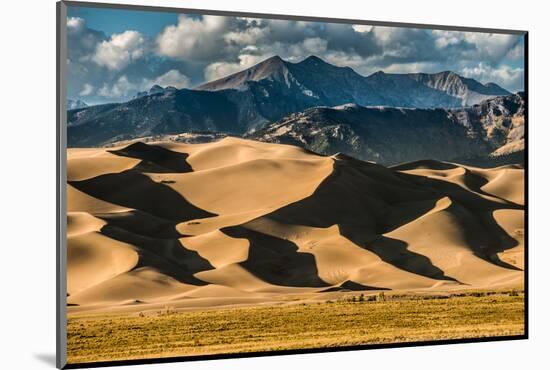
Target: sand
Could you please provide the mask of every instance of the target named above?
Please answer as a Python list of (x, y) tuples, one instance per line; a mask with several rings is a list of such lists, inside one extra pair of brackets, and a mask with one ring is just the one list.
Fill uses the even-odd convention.
[(388, 168), (342, 155), (321, 156), (293, 146), (263, 143), (235, 138), (227, 138), (217, 142), (202, 144), (182, 144), (171, 142), (137, 142), (113, 148), (68, 149), (68, 299), (70, 312), (107, 311), (140, 311), (165, 307), (189, 309), (331, 299), (350, 291), (440, 292), (453, 290), (522, 287), (524, 275), (524, 171), (519, 165), (485, 169), (430, 160), (414, 162)]

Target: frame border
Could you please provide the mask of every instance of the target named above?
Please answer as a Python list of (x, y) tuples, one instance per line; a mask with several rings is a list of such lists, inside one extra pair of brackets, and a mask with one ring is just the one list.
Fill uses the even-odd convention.
[(510, 34), (522, 35), (527, 33), (527, 30), (488, 28), (429, 24), (368, 20), (307, 16), (283, 14), (255, 13), (251, 12), (233, 11), (172, 7), (141, 5), (122, 4), (65, 0), (61, 0), (66, 6), (96, 8), (121, 9), (140, 11), (177, 13), (190, 13), (204, 15), (233, 16), (288, 20), (351, 24), (394, 27), (431, 29), (470, 32), (487, 33)]
[[(56, 159), (56, 196), (57, 200), (56, 219), (57, 232), (56, 237), (56, 292), (56, 368), (61, 369), (71, 369), (182, 362), (256, 357), (277, 356), (377, 349), (492, 342), (529, 339), (529, 279), (528, 214), (529, 196), (528, 192), (529, 176), (529, 121), (528, 117), (529, 107), (528, 93), (529, 73), (529, 32), (525, 30), (486, 28), (429, 24), (409, 23), (337, 18), (231, 11), (155, 6), (60, 0), (56, 4), (56, 20), (57, 52), (56, 71), (57, 79), (56, 94), (57, 148)], [(524, 306), (524, 334), (520, 335), (441, 340), (359, 345), (323, 348), (308, 348), (292, 350), (263, 351), (253, 352), (152, 358), (146, 359), (104, 361), (72, 364), (67, 363), (67, 298), (66, 269), (67, 265), (66, 220), (66, 152), (67, 148), (66, 123), (67, 74), (65, 61), (67, 57), (67, 33), (66, 24), (67, 10), (69, 6), (156, 12), (187, 13), (206, 15), (233, 16), (303, 21), (410, 28), (486, 33), (509, 34), (524, 36), (524, 87), (525, 105), (524, 118), (525, 122), (524, 177), (524, 221), (525, 225), (524, 242), (525, 249), (524, 284), (525, 297)]]
[(57, 272), (56, 277), (56, 323), (57, 327), (56, 334), (56, 367), (63, 368), (67, 363), (67, 282), (66, 278), (67, 266), (67, 242), (66, 238), (67, 222), (66, 193), (67, 173), (66, 175), (67, 165), (66, 155), (67, 151), (66, 131), (66, 102), (67, 80), (66, 66), (67, 54), (67, 30), (66, 26), (67, 6), (60, 1), (56, 5), (56, 15), (57, 19), (56, 30), (57, 44), (56, 59), (56, 117), (57, 121), (56, 130), (57, 134), (56, 141), (57, 152), (56, 157), (56, 196), (57, 200), (56, 219), (57, 232), (56, 237), (57, 246), (56, 251)]

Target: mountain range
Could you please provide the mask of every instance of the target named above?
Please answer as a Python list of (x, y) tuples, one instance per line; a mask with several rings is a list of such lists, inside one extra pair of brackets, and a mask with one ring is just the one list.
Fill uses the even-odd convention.
[(411, 109), (384, 107), (365, 107), (354, 104), (350, 104), (334, 107), (317, 107), (293, 114), (244, 137), (266, 142), (297, 145), (318, 153), (330, 155), (340, 152), (355, 157), (390, 165), (427, 158), (473, 164), (483, 166), (504, 163), (519, 163), (523, 161), (524, 139), (524, 93), (505, 96), (487, 100), (478, 105), (457, 109)]
[(66, 104), (67, 106), (67, 110), (77, 109), (81, 108), (85, 108), (89, 106), (83, 101), (79, 99), (74, 100), (72, 99), (67, 99), (67, 103)]
[(172, 86), (168, 86), (164, 88), (156, 84), (149, 89), (149, 91), (141, 91), (136, 94), (133, 98), (133, 99), (140, 98), (145, 96), (149, 96), (157, 94), (172, 93), (173, 93), (177, 90), (176, 88)]
[[(438, 155), (439, 159), (486, 156), (505, 145), (512, 143), (495, 154), (500, 156), (519, 149), (518, 129), (508, 138), (512, 126), (486, 125), (485, 121), (498, 117), (508, 124), (520, 125), (515, 117), (523, 114), (521, 110), (507, 109), (508, 105), (523, 106), (523, 95), (515, 95), (493, 83), (484, 84), (449, 71), (432, 74), (421, 73), (399, 74), (377, 72), (368, 76), (362, 76), (350, 68), (332, 65), (315, 56), (311, 56), (298, 63), (292, 63), (274, 56), (248, 69), (191, 89), (163, 88), (157, 85), (127, 102), (73, 109), (68, 112), (68, 146), (101, 146), (120, 141), (143, 137), (195, 132), (212, 132), (276, 142), (290, 142), (333, 155), (334, 150), (352, 153), (364, 159), (377, 160), (393, 163), (402, 159), (411, 160), (420, 155), (432, 157), (433, 139), (446, 139), (449, 143)], [(425, 142), (411, 150), (414, 158), (390, 153), (377, 147), (389, 142), (407, 144), (408, 133), (416, 132), (415, 137), (429, 128), (434, 137), (427, 136)], [(299, 136), (308, 137), (320, 133), (311, 146), (293, 138)], [(307, 126), (294, 124), (299, 121), (310, 122)], [(399, 153), (408, 152), (399, 145)]]
[(448, 108), (476, 104), (483, 100), (497, 96), (509, 95), (510, 92), (493, 83), (483, 84), (450, 71), (431, 74), (420, 73), (404, 74), (391, 74), (380, 71), (366, 77), (359, 74), (349, 67), (340, 67), (330, 64), (315, 56), (311, 56), (296, 64), (282, 60), (279, 56), (274, 56), (250, 68), (218, 80), (201, 85), (197, 90), (218, 91), (228, 89), (243, 91), (252, 90), (267, 98), (284, 90), (285, 95), (292, 95), (296, 101), (311, 100), (320, 105), (334, 106), (349, 103), (354, 103), (366, 106), (378, 105), (400, 107), (412, 107), (421, 108), (444, 107)]

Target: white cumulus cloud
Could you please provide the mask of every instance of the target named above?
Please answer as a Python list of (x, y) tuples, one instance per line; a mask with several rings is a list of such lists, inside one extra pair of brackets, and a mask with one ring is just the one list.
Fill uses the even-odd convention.
[(83, 86), (82, 90), (79, 93), (80, 96), (88, 96), (92, 94), (95, 90), (94, 86), (88, 83), (85, 83)]
[(204, 60), (218, 54), (222, 53), (225, 45), (224, 37), (228, 25), (233, 18), (218, 16), (204, 16), (201, 18), (194, 18), (184, 15), (180, 15), (178, 19), (178, 24), (168, 26), (157, 36), (157, 47), (159, 54), (177, 59)]
[[(112, 83), (105, 83), (97, 90), (96, 94), (101, 97), (122, 100), (127, 100), (133, 97), (140, 91), (147, 91), (154, 85), (158, 85), (162, 87), (172, 86), (179, 89), (190, 87), (190, 79), (179, 71), (175, 70), (170, 70), (154, 78), (145, 78), (130, 80), (126, 74), (121, 76)], [(83, 91), (89, 88), (85, 85)], [(93, 86), (88, 87), (93, 89)]]
[(223, 37), (227, 43), (235, 43), (241, 45), (252, 45), (262, 38), (268, 35), (269, 28), (251, 27), (245, 29), (241, 31), (234, 31), (226, 33)]
[(97, 95), (103, 97), (111, 98), (115, 98), (128, 97), (138, 89), (137, 85), (129, 81), (126, 75), (122, 75), (115, 83), (110, 86), (106, 83), (97, 91)]
[(70, 33), (75, 33), (83, 31), (85, 28), (85, 21), (83, 18), (77, 17), (68, 17), (67, 20), (67, 31)]
[(445, 48), (445, 47), (459, 44), (464, 38), (462, 37), (463, 33), (453, 31), (437, 30), (433, 30), (432, 33), (435, 38), (435, 46), (438, 48)]
[(318, 37), (312, 38), (307, 38), (300, 43), (294, 44), (290, 46), (290, 50), (292, 54), (297, 55), (301, 55), (306, 56), (309, 54), (321, 54), (326, 52), (328, 43), (327, 41)]
[(173, 69), (159, 76), (152, 80), (148, 79), (144, 79), (142, 85), (146, 89), (147, 89), (154, 85), (158, 85), (164, 87), (172, 86), (179, 89), (186, 88), (190, 86), (190, 79), (186, 76), (177, 70)]
[(260, 56), (247, 54), (239, 55), (239, 63), (223, 62), (216, 62), (210, 64), (205, 68), (204, 75), (206, 81), (212, 81), (243, 70), (252, 66), (262, 61), (263, 60), (267, 59), (267, 56)]
[(352, 25), (353, 30), (359, 33), (367, 33), (371, 31), (373, 27), (372, 25)]
[(505, 65), (503, 65), (496, 67), (491, 66), (485, 63), (479, 63), (478, 65), (471, 67), (466, 67), (461, 70), (462, 74), (467, 77), (473, 78), (482, 82), (494, 82), (502, 86), (512, 90), (519, 90), (523, 89), (524, 72), (523, 68), (515, 68)]
[(137, 31), (129, 30), (119, 34), (113, 34), (110, 39), (102, 42), (98, 44), (92, 59), (95, 63), (101, 66), (104, 66), (111, 70), (120, 70), (128, 66), (131, 62), (144, 56), (146, 51), (146, 42), (144, 37)]

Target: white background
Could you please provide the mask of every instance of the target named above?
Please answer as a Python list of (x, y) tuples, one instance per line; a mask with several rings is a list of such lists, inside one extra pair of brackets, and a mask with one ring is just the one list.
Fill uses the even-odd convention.
[[(50, 369), (54, 367), (55, 349), (55, 124), (55, 0), (9, 0), (2, 2), (0, 42), (0, 136), (0, 228), (0, 334), (1, 338), (0, 367), (4, 369)], [(545, 368), (548, 364), (548, 353), (544, 356), (544, 350), (549, 348), (549, 293), (550, 246), (548, 242), (548, 175), (548, 150), (550, 134), (550, 80), (550, 39), (548, 9), (544, 1), (471, 0), (435, 1), (409, 0), (374, 0), (368, 1), (332, 0), (277, 0), (273, 1), (235, 0), (146, 0), (136, 1), (126, 0), (125, 3), (313, 16), (530, 30), (529, 56), (530, 160), (529, 192), (530, 200), (530, 311), (530, 340), (520, 341), (362, 351), (138, 366), (131, 369), (240, 369), (308, 369), (315, 366), (319, 369), (365, 368), (390, 369), (402, 367), (408, 369), (498, 369)]]

